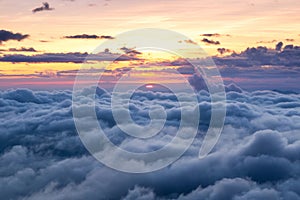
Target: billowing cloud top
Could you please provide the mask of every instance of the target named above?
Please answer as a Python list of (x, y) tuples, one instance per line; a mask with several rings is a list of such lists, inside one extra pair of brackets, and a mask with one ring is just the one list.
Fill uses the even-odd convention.
[[(300, 179), (299, 167), (300, 153), (299, 121), (300, 117), (300, 94), (285, 94), (272, 91), (258, 91), (252, 92), (238, 91), (236, 86), (232, 85), (228, 87), (227, 100), (227, 115), (223, 132), (218, 144), (212, 153), (205, 158), (199, 160), (197, 156), (203, 136), (210, 120), (210, 101), (209, 94), (204, 91), (199, 91), (199, 106), (201, 113), (199, 134), (189, 150), (177, 161), (170, 166), (159, 171), (145, 174), (135, 175), (117, 172), (100, 164), (88, 154), (77, 136), (72, 117), (71, 104), (71, 91), (33, 91), (26, 89), (9, 90), (0, 92), (1, 116), (0, 128), (1, 132), (0, 139), (0, 191), (2, 198), (9, 199), (25, 198), (30, 199), (150, 199), (207, 199), (211, 200), (226, 199), (300, 199), (299, 187)], [(105, 129), (107, 135), (113, 143), (129, 151), (151, 151), (158, 148), (167, 143), (173, 138), (180, 119), (180, 110), (174, 94), (148, 91), (137, 91), (133, 97), (130, 106), (131, 115), (138, 124), (148, 124), (147, 107), (153, 103), (162, 105), (167, 111), (167, 122), (161, 134), (146, 140), (141, 140), (129, 137), (116, 126), (110, 107), (110, 94), (98, 88), (97, 95), (96, 111), (100, 125)], [(90, 91), (84, 90), (81, 97), (83, 102), (90, 102)], [(82, 120), (89, 124), (90, 118), (83, 113)], [(83, 111), (88, 104), (82, 107)]]
[(287, 45), (282, 49), (284, 43), (280, 42), (276, 45), (275, 49), (271, 49), (266, 47), (261, 46), (256, 48), (254, 47), (250, 48), (250, 47), (240, 53), (234, 53), (230, 56), (224, 57), (223, 58), (213, 57), (217, 65), (226, 66), (250, 67), (253, 66), (262, 66), (266, 65), (273, 66), (280, 66), (295, 67), (300, 66), (300, 46)]

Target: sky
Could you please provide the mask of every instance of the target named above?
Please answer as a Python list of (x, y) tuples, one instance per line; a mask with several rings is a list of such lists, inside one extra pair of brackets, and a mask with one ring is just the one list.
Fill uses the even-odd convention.
[[(29, 1), (23, 2), (1, 0), (0, 5), (1, 27), (2, 31), (0, 49), (1, 75), (0, 88), (7, 88), (27, 87), (34, 88), (71, 88), (74, 79), (69, 76), (63, 76), (61, 71), (78, 70), (82, 65), (86, 52), (90, 54), (97, 47), (107, 40), (115, 40), (119, 34), (135, 29), (144, 28), (162, 28), (178, 32), (185, 35), (190, 39), (186, 41), (178, 41), (188, 45), (193, 44), (198, 45), (206, 51), (208, 56), (213, 57), (226, 84), (233, 82), (246, 89), (251, 90), (259, 88), (266, 89), (298, 90), (296, 77), (299, 73), (298, 68), (299, 64), (298, 59), (299, 49), (292, 48), (292, 55), (287, 58), (288, 52), (282, 53), (284, 46), (292, 44), (296, 47), (300, 40), (299, 12), (300, 6), (299, 1), (295, 0), (282, 1), (278, 0), (248, 1), (237, 1), (221, 0), (212, 2), (204, 1), (155, 1), (155, 3), (148, 1), (107, 1), (57, 0), (49, 1), (46, 9), (41, 1)], [(233, 61), (229, 64), (227, 60), (235, 52), (240, 59), (254, 59), (244, 53), (250, 47), (266, 46), (269, 50), (268, 55), (264, 52), (257, 53), (255, 59), (261, 59), (264, 61), (243, 67)], [(125, 44), (117, 49), (110, 49), (111, 53), (130, 54), (122, 47), (133, 49)], [(273, 56), (273, 61), (278, 58), (282, 60), (290, 59), (294, 64), (266, 61), (266, 56)], [(283, 42), (282, 50), (276, 52), (272, 51), (279, 42)], [(155, 60), (146, 55), (133, 55), (144, 57), (151, 63)], [(12, 35), (7, 37), (6, 33), (21, 34), (17, 38)], [(130, 67), (131, 63), (118, 63), (124, 67)], [(161, 55), (162, 60), (168, 58), (171, 63), (175, 58), (169, 58)], [(34, 55), (39, 55), (45, 59), (36, 59)], [(84, 55), (71, 55), (78, 52)], [(193, 55), (194, 59), (199, 56)], [(62, 58), (52, 58), (57, 56)]]
[(9, 200), (80, 200), (84, 199), (99, 200), (199, 200), (203, 199), (210, 200), (300, 200), (300, 90), (299, 86), (300, 68), (300, 0), (214, 0), (164, 0), (48, 0), (44, 1), (36, 0), (19, 1), (13, 0), (0, 0), (0, 197)]

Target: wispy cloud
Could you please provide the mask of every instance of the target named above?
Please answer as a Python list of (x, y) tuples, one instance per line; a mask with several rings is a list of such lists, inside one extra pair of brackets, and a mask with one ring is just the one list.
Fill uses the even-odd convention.
[(278, 41), (276, 40), (268, 40), (266, 41), (262, 40), (255, 43), (260, 44), (274, 43)]
[(232, 35), (226, 34), (212, 33), (207, 33), (203, 34), (200, 34), (200, 36), (207, 37), (218, 37), (225, 36), (229, 37)]
[(200, 36), (209, 37), (219, 37), (222, 35), (218, 33), (207, 33), (205, 34), (200, 34)]
[(23, 47), (19, 48), (9, 48), (8, 51), (15, 52), (36, 52), (38, 51), (33, 48), (34, 47), (25, 48), (27, 47)]
[(44, 11), (50, 11), (55, 9), (53, 7), (52, 9), (49, 5), (49, 3), (45, 2), (44, 1), (43, 6), (39, 7), (36, 8), (31, 11), (34, 13)]
[(215, 45), (220, 45), (220, 42), (218, 41), (210, 40), (206, 38), (204, 38), (201, 40), (203, 43)]
[(178, 41), (179, 43), (183, 43), (183, 42), (188, 44), (192, 44), (196, 45), (197, 43), (190, 39), (182, 41)]
[(103, 35), (99, 37), (102, 39), (114, 39), (114, 37), (106, 35)]
[(123, 47), (119, 49), (123, 51), (127, 54), (132, 55), (142, 54), (142, 53), (138, 51), (133, 48), (132, 48)]
[(291, 38), (287, 38), (286, 40), (285, 38), (285, 41), (290, 42), (294, 42), (295, 40)]
[(99, 36), (94, 34), (91, 35), (87, 34), (79, 34), (81, 35), (76, 35), (64, 36), (64, 38), (71, 39), (114, 39), (114, 37), (107, 35), (103, 35)]
[(115, 53), (107, 52), (102, 52), (95, 54), (81, 53), (77, 52), (73, 53), (72, 52), (70, 53), (47, 53), (35, 55), (31, 55), (15, 54), (11, 55), (11, 54), (4, 55), (0, 58), (0, 62), (14, 62), (12, 63), (21, 62), (36, 63), (40, 62), (55, 63), (59, 62), (66, 63), (70, 62), (71, 63), (80, 63), (84, 62), (85, 59), (96, 61), (111, 61), (115, 60), (119, 61), (140, 60), (133, 54), (123, 55)]

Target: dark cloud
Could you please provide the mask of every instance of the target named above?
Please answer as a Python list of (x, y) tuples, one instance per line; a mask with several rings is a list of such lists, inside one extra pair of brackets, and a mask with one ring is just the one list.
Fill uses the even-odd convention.
[(194, 67), (188, 65), (186, 66), (185, 66), (177, 68), (177, 71), (182, 74), (185, 74), (192, 75), (196, 72), (195, 71)]
[(34, 13), (44, 11), (50, 11), (55, 9), (53, 7), (52, 9), (49, 5), (49, 3), (45, 2), (44, 1), (43, 6), (39, 7), (36, 8), (31, 11)]
[(199, 36), (212, 37), (217, 37), (222, 36), (220, 34), (216, 33), (212, 34), (202, 34)]
[(224, 36), (229, 37), (232, 35), (226, 34), (212, 33), (208, 33), (204, 34), (200, 34), (200, 36), (207, 37), (219, 37)]
[(208, 89), (206, 84), (203, 78), (195, 73), (193, 75), (188, 78), (188, 80), (191, 86), (193, 86), (195, 90), (199, 91), (201, 90), (205, 90), (207, 91)]
[(127, 54), (132, 55), (137, 55), (142, 54), (142, 53), (138, 51), (133, 48), (122, 47), (122, 48), (119, 49), (123, 51)]
[[(294, 45), (292, 44), (288, 44), (290, 45), (286, 45), (284, 48), (284, 50), (293, 50), (294, 49)], [(300, 47), (299, 46), (295, 46), (295, 49), (299, 49)]]
[(100, 37), (96, 35), (81, 34), (81, 35), (66, 36), (64, 36), (64, 38), (75, 39), (97, 39)]
[(0, 30), (0, 45), (3, 42), (10, 40), (15, 40), (20, 41), (29, 37), (29, 35), (28, 34), (14, 33), (10, 31), (4, 30)]
[(81, 34), (81, 35), (65, 36), (64, 37), (64, 38), (73, 39), (114, 39), (114, 37), (105, 35), (100, 36), (96, 35)]
[(112, 61), (116, 59), (117, 61), (138, 60), (138, 58), (137, 58), (132, 55), (123, 55), (107, 52), (101, 52), (97, 54), (93, 54), (74, 52), (76, 53), (47, 53), (35, 55), (12, 54), (0, 56), (0, 61), (5, 62), (27, 62), (31, 63), (44, 62), (64, 62), (81, 63), (85, 61), (85, 59), (87, 59), (91, 61)]
[(45, 54), (31, 55), (33, 56), (28, 55), (18, 54), (9, 55), (5, 55), (0, 58), (0, 61), (5, 62), (51, 62), (67, 62), (80, 63), (84, 61), (84, 59), (89, 55), (86, 53), (43, 53)]
[(203, 38), (201, 41), (204, 43), (208, 44), (219, 45), (220, 45), (220, 42), (218, 41), (210, 40), (206, 38)]
[(212, 34), (200, 34), (200, 36), (209, 37), (220, 37), (221, 35), (222, 34), (214, 33)]
[(275, 49), (277, 51), (281, 51), (283, 44), (284, 43), (280, 42), (276, 44)]
[[(208, 91), (208, 89), (207, 85), (205, 81), (202, 77), (195, 73), (194, 74), (194, 70), (190, 69), (192, 70), (188, 71), (190, 73), (181, 73), (184, 74), (191, 74), (191, 75), (188, 79), (188, 80), (190, 84), (196, 91), (200, 91), (203, 90)], [(233, 91), (238, 93), (242, 93), (243, 91), (240, 87), (233, 83), (231, 83), (225, 86), (225, 91), (228, 92)], [(184, 70), (179, 70), (179, 72), (184, 71), (182, 72), (186, 72), (189, 68), (187, 68), (183, 71)]]
[(223, 48), (218, 48), (217, 51), (222, 55), (226, 53), (232, 53), (233, 51), (229, 49)]
[[(0, 160), (0, 189), (1, 197), (5, 199), (79, 199), (170, 199), (191, 200), (205, 199), (212, 200), (227, 199), (231, 200), (262, 199), (299, 199), (300, 173), (299, 169), (300, 151), (300, 125), (299, 94), (287, 94), (271, 91), (238, 92), (238, 86), (226, 86), (232, 89), (227, 91), (227, 113), (224, 129), (216, 147), (211, 154), (201, 160), (197, 158), (204, 132), (200, 131), (194, 142), (186, 153), (177, 161), (170, 166), (161, 170), (145, 174), (131, 174), (118, 172), (105, 167), (90, 156), (83, 146), (77, 135), (72, 116), (72, 92), (68, 90), (64, 91), (34, 91), (23, 89), (0, 91)], [(167, 111), (167, 120), (163, 131), (156, 136), (146, 141), (128, 137), (116, 126), (110, 107), (110, 93), (98, 88), (95, 108), (100, 125), (105, 129), (109, 138), (124, 149), (131, 150), (150, 151), (167, 143), (174, 135), (180, 121), (180, 108), (174, 94), (167, 92), (137, 91), (132, 97), (130, 104), (130, 111), (135, 121), (146, 125), (148, 118), (148, 105), (162, 105)], [(206, 126), (210, 120), (210, 94), (202, 89), (198, 94), (201, 113), (201, 125)], [(81, 92), (80, 99), (83, 103), (82, 108), (83, 112), (82, 121), (89, 124), (90, 118), (84, 114), (85, 106), (92, 106), (87, 103), (94, 98), (89, 87)], [(182, 93), (184, 97), (188, 98), (190, 94)]]
[(27, 47), (22, 47), (20, 48), (9, 48), (8, 52), (9, 51), (16, 52), (36, 52), (38, 51), (33, 48), (34, 47), (25, 48)]
[(99, 37), (102, 39), (114, 39), (114, 37), (106, 35), (103, 35)]
[(223, 57), (222, 58), (214, 57), (214, 60), (217, 65), (224, 66), (234, 67), (235, 66), (239, 67), (272, 66), (282, 66), (295, 67), (300, 66), (300, 46), (287, 45), (281, 50), (283, 43), (279, 42), (274, 49), (270, 49), (266, 47), (261, 46), (257, 47), (248, 48), (240, 53), (234, 53), (229, 56)]

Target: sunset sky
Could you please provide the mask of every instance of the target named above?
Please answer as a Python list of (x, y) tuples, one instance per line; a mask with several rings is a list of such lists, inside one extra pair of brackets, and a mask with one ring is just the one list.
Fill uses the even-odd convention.
[(95, 0), (0, 0), (0, 199), (11, 200), (134, 200), (300, 200), (300, 0)]
[[(162, 28), (176, 31), (189, 37), (192, 41), (177, 41), (189, 44), (197, 43), (211, 56), (216, 58), (221, 57), (230, 59), (230, 55), (235, 52), (244, 59), (245, 55), (239, 53), (244, 51), (249, 47), (265, 46), (273, 50), (278, 42), (283, 41), (283, 47), (290, 44), (297, 45), (300, 41), (300, 2), (296, 0), (261, 0), (243, 1), (229, 0), (207, 1), (155, 1), (154, 5), (152, 1), (136, 0), (124, 1), (108, 0), (104, 1), (62, 0), (54, 0), (48, 1), (49, 7), (45, 10), (42, 1), (11, 1), (1, 0), (0, 5), (0, 11), (2, 35), (0, 34), (0, 50), (1, 74), (0, 87), (5, 88), (26, 86), (33, 87), (39, 85), (64, 86), (72, 84), (73, 78), (63, 77), (61, 71), (75, 70), (80, 67), (86, 52), (90, 53), (105, 40), (114, 40), (118, 34), (134, 29), (143, 28)], [(283, 87), (295, 89), (296, 79), (292, 76), (298, 75), (297, 63), (287, 69), (280, 67), (285, 64), (263, 62), (254, 65), (250, 68), (230, 68), (231, 64), (223, 64), (227, 61), (221, 60), (217, 65), (220, 69), (225, 81), (240, 83), (242, 87), (252, 88), (248, 85), (254, 81), (251, 74), (255, 74), (255, 84), (264, 84), (268, 88), (276, 83), (280, 85), (287, 77), (290, 81)], [(5, 38), (4, 33), (20, 34), (19, 38)], [(290, 59), (298, 59), (299, 49), (294, 48), (296, 57)], [(271, 84), (266, 83), (261, 78), (270, 78)], [(127, 54), (126, 50), (110, 53)], [(34, 55), (40, 55), (44, 59), (38, 60)], [(276, 52), (269, 52), (276, 58)], [(284, 77), (277, 77), (284, 71)], [(36, 12), (32, 12), (35, 9), (41, 9)], [(232, 70), (239, 71), (232, 74)], [(126, 63), (127, 67), (132, 63)], [(72, 55), (76, 52), (81, 54)]]

